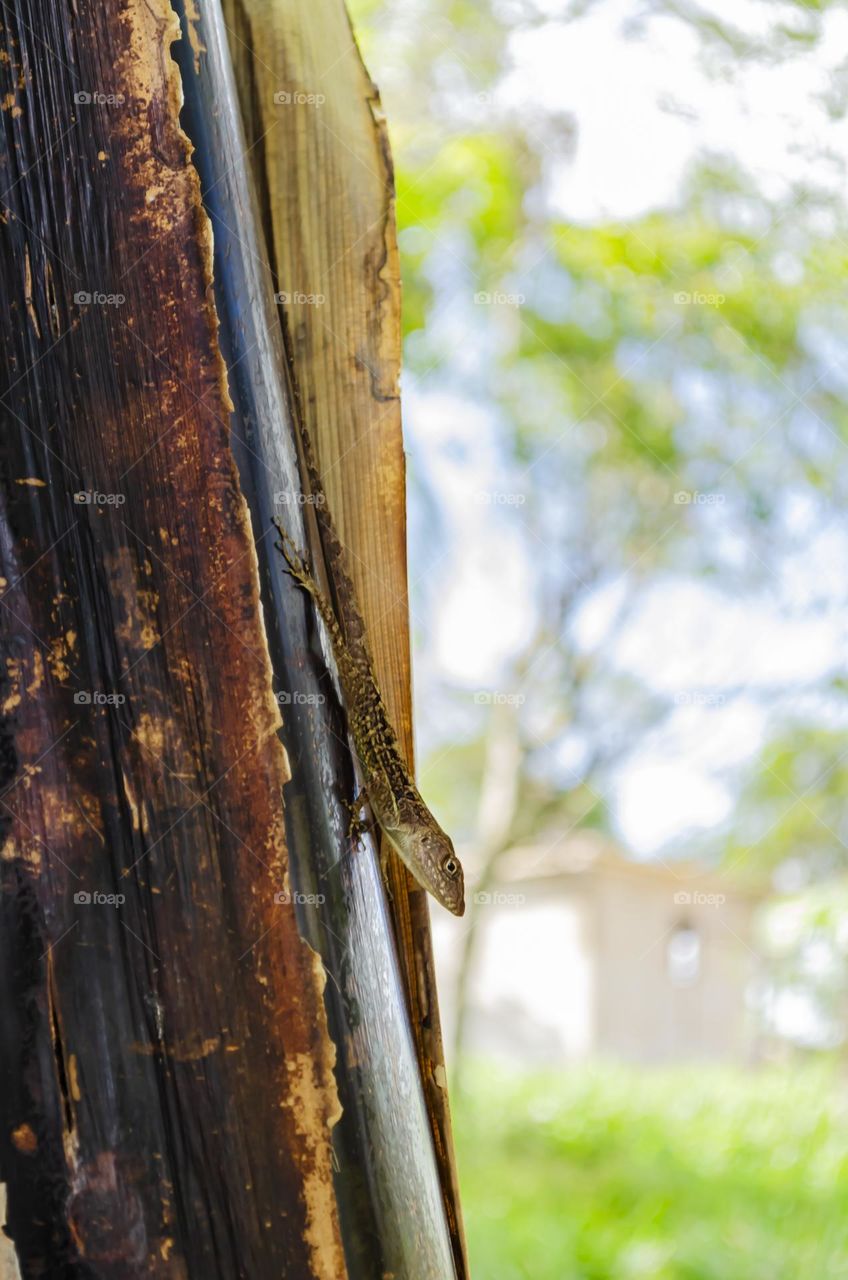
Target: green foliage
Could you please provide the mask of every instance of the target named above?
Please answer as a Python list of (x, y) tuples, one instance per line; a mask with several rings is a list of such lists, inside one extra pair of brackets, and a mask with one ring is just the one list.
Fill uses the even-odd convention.
[(844, 800), (848, 790), (848, 761), (844, 732), (801, 724), (792, 726), (789, 732), (768, 742), (742, 791), (734, 829), (724, 852), (727, 864), (774, 868), (794, 858), (803, 863), (805, 882), (848, 873), (848, 819)]
[[(848, 422), (848, 214), (843, 196), (845, 163), (827, 127), (848, 114), (848, 60), (835, 61), (828, 46), (830, 0), (753, 1), (717, 16), (688, 0), (655, 0), (622, 17), (616, 5), (596, 0), (551, 5), (525, 0), (482, 6), (463, 0), (414, 0), (403, 6), (355, 0), (369, 66), (382, 87), (396, 159), (407, 365), (417, 394), (443, 397), (459, 421), (452, 447), (484, 465), (522, 504), (479, 515), (480, 530), (508, 520), (531, 586), (518, 603), (505, 597), (504, 608), (526, 616), (526, 644), (504, 660), (500, 686), (520, 694), (518, 803), (510, 834), (520, 844), (547, 830), (612, 825), (611, 779), (675, 713), (665, 682), (630, 679), (609, 657), (628, 624), (628, 605), (658, 585), (709, 582), (716, 606), (780, 613), (803, 625), (838, 602), (832, 582), (797, 584), (799, 566), (822, 531), (846, 533)], [(834, 885), (846, 874), (844, 691), (826, 670), (775, 691), (745, 689), (697, 641), (691, 645), (706, 671), (719, 671), (726, 708), (772, 697), (760, 756), (709, 768), (739, 800), (732, 819), (699, 845), (706, 856), (768, 876), (793, 862)], [(627, 219), (566, 220), (560, 195), (585, 156), (598, 102), (564, 87), (558, 108), (517, 52), (528, 34), (572, 35), (562, 28), (601, 15), (612, 40), (624, 25), (638, 64), (640, 41), (671, 68), (669, 111), (692, 125), (688, 166), (673, 191)], [(460, 699), (445, 688), (421, 701), (439, 739), (426, 784), (451, 829), (472, 842), (492, 709), (476, 706), (462, 721)], [(741, 136), (770, 69), (789, 63), (786, 103), (774, 100), (775, 154), (755, 158), (730, 135), (717, 139), (711, 109), (697, 92), (687, 108), (675, 49), (687, 48), (722, 102), (749, 80), (757, 83), (738, 117)], [(829, 955), (839, 955), (840, 908), (823, 923), (813, 910), (783, 971), (810, 990), (818, 983), (809, 950), (827, 933)], [(583, 645), (576, 639), (581, 614), (618, 590), (624, 618)], [(414, 574), (421, 618), (435, 618), (450, 588), (449, 574)], [(416, 499), (428, 508), (427, 543), (450, 537), (450, 519), (429, 518), (445, 498), (433, 491)], [(829, 1016), (845, 999), (828, 976), (819, 1001)], [(445, 563), (462, 561), (462, 546), (442, 548)], [(462, 430), (463, 407), (484, 439)], [(596, 168), (612, 163), (601, 147)]]
[(459, 1162), (472, 1274), (476, 1280), (825, 1280), (848, 1276), (848, 1156), (848, 1106), (839, 1081), (822, 1070), (742, 1075), (702, 1068), (644, 1074), (595, 1066), (556, 1074), (515, 1078), (478, 1063), (455, 1109)]

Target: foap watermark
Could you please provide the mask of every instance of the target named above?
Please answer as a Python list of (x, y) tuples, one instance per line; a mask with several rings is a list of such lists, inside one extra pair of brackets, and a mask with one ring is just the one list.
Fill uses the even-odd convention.
[(126, 695), (119, 693), (109, 693), (97, 690), (80, 690), (75, 693), (73, 699), (75, 705), (81, 706), (85, 705), (100, 706), (123, 706), (126, 702)]
[(82, 290), (74, 293), (73, 298), (74, 303), (79, 306), (122, 306), (126, 301), (126, 296), (121, 293), (106, 293), (99, 291), (90, 291)]
[(719, 907), (725, 904), (727, 900), (726, 895), (719, 893), (709, 893), (697, 890), (690, 891), (680, 890), (673, 895), (674, 904), (679, 906), (683, 905)]
[(274, 104), (278, 106), (308, 106), (321, 107), (326, 101), (326, 95), (321, 93), (309, 92), (301, 90), (282, 90), (274, 93)]
[(126, 896), (120, 893), (114, 894), (108, 894), (97, 891), (81, 890), (74, 893), (73, 900), (75, 905), (94, 906), (106, 906), (117, 908), (123, 905), (126, 901)]
[(474, 893), (473, 898), (475, 904), (482, 906), (523, 906), (526, 901), (526, 895), (522, 893), (499, 891), (479, 891)]
[(81, 490), (74, 493), (73, 500), (75, 505), (87, 505), (101, 507), (111, 506), (118, 507), (123, 506), (126, 501), (126, 495), (121, 493), (105, 493), (95, 490)]
[(324, 494), (308, 494), (280, 491), (274, 494), (274, 504), (279, 507), (294, 506), (307, 506), (322, 507), (326, 505), (326, 498)]
[(521, 706), (527, 700), (523, 694), (500, 691), (487, 691), (481, 690), (474, 693), (474, 703), (480, 705), (490, 705)]
[(318, 906), (323, 905), (326, 901), (326, 895), (319, 893), (304, 893), (296, 891), (292, 893), (282, 890), (274, 893), (274, 903), (277, 905), (286, 905), (290, 904), (314, 906)]
[(82, 90), (74, 93), (73, 100), (76, 105), (117, 106), (123, 106), (126, 100), (124, 94), (113, 94), (95, 90)]
[(726, 696), (720, 693), (700, 690), (685, 690), (676, 692), (674, 699), (675, 703), (680, 706), (713, 707), (720, 707), (726, 704)]
[(674, 504), (679, 505), (719, 506), (724, 504), (726, 500), (725, 495), (720, 493), (707, 493), (699, 491), (679, 491), (674, 494)]
[(687, 305), (720, 307), (726, 302), (726, 296), (721, 293), (694, 291), (679, 291), (674, 293), (674, 301), (676, 305)]
[(527, 301), (524, 294), (497, 290), (495, 291), (479, 291), (474, 293), (474, 304), (482, 306), (506, 306), (519, 308)]
[(296, 290), (291, 292), (283, 291), (274, 294), (275, 302), (279, 305), (299, 305), (322, 306), (326, 303), (326, 296), (322, 293), (310, 293)]
[(291, 691), (281, 690), (276, 695), (277, 702), (281, 705), (323, 705), (326, 701), (325, 695), (318, 693), (305, 693), (297, 691)]
[(508, 506), (523, 506), (526, 502), (526, 494), (515, 491), (483, 490), (478, 490), (475, 494), (475, 501), (481, 505)]

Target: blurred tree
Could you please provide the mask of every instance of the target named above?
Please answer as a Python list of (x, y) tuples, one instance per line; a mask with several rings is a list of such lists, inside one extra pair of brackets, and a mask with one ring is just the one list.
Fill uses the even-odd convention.
[[(823, 124), (846, 119), (846, 69), (840, 65), (798, 90), (810, 132), (792, 133), (788, 149), (803, 155), (784, 182), (735, 153), (731, 126), (724, 152), (696, 141), (673, 197), (624, 219), (565, 217), (569, 176), (585, 120), (546, 91), (539, 52), (603, 12), (629, 42), (682, 41), (715, 94), (730, 95), (752, 68), (820, 65), (831, 5), (752, 5), (731, 24), (697, 5), (658, 0), (633, 17), (608, 0), (572, 4), (556, 15), (543, 3), (499, 3), (489, 12), (452, 0), (425, 0), (399, 10), (364, 0), (353, 7), (393, 122), (405, 297), (406, 357), (415, 405), (439, 394), (458, 417), (449, 447), (475, 455), (467, 468), (489, 499), (484, 521), (518, 543), (528, 591), (511, 597), (505, 569), (504, 607), (524, 610), (523, 633), (497, 671), (500, 705), (480, 699), (472, 711), (437, 660), (437, 627), (422, 634), (425, 734), (439, 754), (426, 779), (449, 820), (470, 845), (481, 889), (496, 883), (501, 855), (523, 836), (610, 823), (609, 788), (614, 771), (673, 704), (672, 698), (614, 663), (614, 636), (627, 628), (647, 585), (670, 573), (710, 581), (721, 599), (774, 600), (805, 616), (821, 606), (821, 583), (808, 582), (789, 599), (786, 568), (799, 553), (798, 506), (810, 512), (808, 539), (828, 520), (842, 521), (848, 497), (846, 379), (848, 312), (842, 282), (848, 257), (848, 224), (839, 189), (844, 165), (828, 148)], [(424, 467), (412, 469), (418, 508), (455, 553), (457, 523)], [(781, 852), (774, 840), (754, 852), (766, 867), (793, 855), (809, 815), (795, 805)], [(435, 570), (418, 578), (418, 614), (437, 619), (450, 589)], [(696, 113), (657, 83), (665, 112), (695, 130)], [(460, 1011), (473, 958), (476, 904), (472, 901), (460, 981)], [(838, 868), (836, 836), (818, 831), (819, 864)], [(484, 419), (487, 436), (471, 439), (462, 408)], [(717, 833), (734, 848), (744, 837), (741, 827)], [(481, 799), (476, 819), (467, 802), (472, 786)], [(535, 39), (539, 86), (527, 49)], [(790, 773), (797, 744), (784, 743)], [(765, 757), (755, 775), (768, 784)]]

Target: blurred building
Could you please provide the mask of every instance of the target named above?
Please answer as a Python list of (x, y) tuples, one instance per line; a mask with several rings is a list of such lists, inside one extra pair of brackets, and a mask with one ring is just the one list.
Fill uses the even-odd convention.
[[(465, 1048), (471, 1052), (542, 1064), (594, 1056), (645, 1063), (703, 1060), (743, 1062), (752, 1056), (752, 1039), (745, 999), (758, 965), (751, 945), (752, 916), (760, 895), (729, 877), (690, 862), (633, 862), (602, 837), (584, 833), (551, 849), (543, 844), (517, 849), (510, 853), (499, 890), (477, 898), (478, 929), (468, 991)], [(463, 933), (454, 920), (434, 921), (444, 1019), (449, 1034), (455, 1023), (456, 977), (463, 960)]]

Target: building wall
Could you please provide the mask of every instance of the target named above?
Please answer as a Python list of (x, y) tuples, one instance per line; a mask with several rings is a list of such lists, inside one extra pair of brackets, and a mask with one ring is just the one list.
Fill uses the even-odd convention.
[[(747, 943), (752, 905), (712, 878), (706, 888), (684, 888), (672, 872), (620, 864), (515, 887), (479, 907), (480, 925), (467, 1026), (468, 1046), (472, 1052), (536, 1066), (600, 1056), (619, 1060), (650, 1063), (696, 1060), (742, 1062), (750, 1056), (745, 1004), (746, 990), (755, 970), (755, 958)], [(439, 919), (433, 921), (443, 1018), (449, 1049), (453, 1039), (455, 983), (463, 936), (454, 919)], [(700, 939), (700, 965), (693, 973), (685, 936), (675, 932), (685, 926)], [(678, 964), (670, 966), (669, 947), (674, 937)]]
[[(599, 1054), (632, 1061), (744, 1060), (748, 1052), (745, 992), (753, 973), (753, 955), (746, 943), (750, 922), (749, 903), (735, 900), (727, 893), (725, 903), (698, 902), (676, 903), (674, 882), (602, 875), (594, 886), (597, 1029), (594, 1050)], [(684, 964), (676, 977), (670, 948), (684, 927), (700, 939), (700, 955), (696, 973), (688, 973)]]
[[(550, 895), (538, 886), (504, 894), (521, 901), (507, 903), (495, 901), (482, 907), (467, 1032), (471, 1051), (524, 1062), (547, 1063), (583, 1057), (591, 1053), (595, 1037), (595, 970), (588, 944), (587, 904), (582, 895)], [(455, 1020), (454, 995), (462, 938), (454, 920), (434, 921), (434, 941), (439, 969), (440, 1004), (448, 1048), (452, 1043)]]

